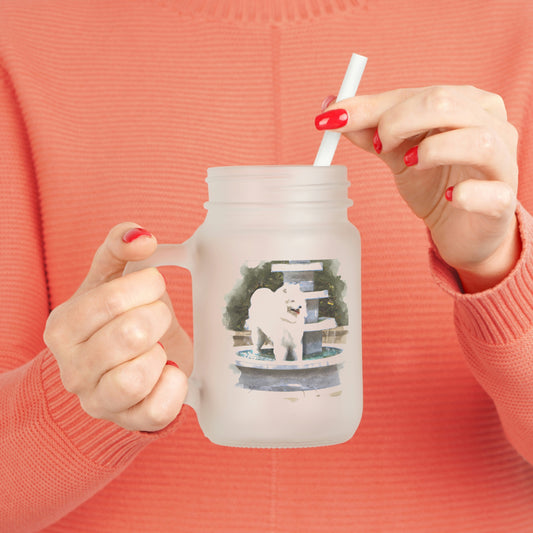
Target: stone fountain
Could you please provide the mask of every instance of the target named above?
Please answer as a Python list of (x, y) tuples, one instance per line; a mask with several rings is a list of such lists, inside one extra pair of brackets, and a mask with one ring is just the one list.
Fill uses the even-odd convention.
[(338, 327), (334, 317), (319, 317), (319, 300), (329, 296), (328, 290), (315, 290), (315, 272), (323, 270), (323, 263), (319, 261), (291, 261), (287, 263), (272, 263), (271, 271), (282, 273), (284, 284), (297, 284), (305, 297), (307, 308), (302, 341), (303, 347), (303, 360), (298, 361), (293, 358), (282, 361), (275, 361), (272, 348), (265, 347), (258, 350), (251, 348), (237, 350), (235, 364), (240, 371), (239, 386), (254, 390), (287, 391), (308, 391), (334, 387), (339, 385), (338, 367), (342, 362), (342, 347), (323, 345), (323, 332)]

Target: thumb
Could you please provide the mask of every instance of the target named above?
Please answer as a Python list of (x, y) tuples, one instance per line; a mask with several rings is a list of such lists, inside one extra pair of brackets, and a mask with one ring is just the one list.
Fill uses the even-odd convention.
[(88, 274), (77, 292), (85, 292), (101, 284), (121, 276), (127, 262), (143, 260), (148, 257), (155, 251), (157, 244), (155, 237), (148, 231), (133, 222), (124, 222), (111, 229), (105, 240), (96, 252)]

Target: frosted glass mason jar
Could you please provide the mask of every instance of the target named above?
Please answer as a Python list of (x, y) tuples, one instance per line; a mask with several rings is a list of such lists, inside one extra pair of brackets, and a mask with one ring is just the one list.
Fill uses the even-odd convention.
[(352, 204), (347, 195), (349, 183), (345, 166), (237, 166), (209, 168), (207, 179), (209, 195), (206, 218), (191, 238), (182, 244), (161, 244), (148, 260), (129, 265), (127, 271), (148, 266), (175, 265), (190, 269), (192, 276), (194, 336), (194, 368), (190, 378), (187, 403), (195, 409), (201, 429), (209, 440), (220, 445), (247, 447), (301, 447), (330, 445), (344, 442), (353, 436), (362, 416), (362, 384), (360, 290), (360, 240), (358, 231), (347, 219), (347, 208)]

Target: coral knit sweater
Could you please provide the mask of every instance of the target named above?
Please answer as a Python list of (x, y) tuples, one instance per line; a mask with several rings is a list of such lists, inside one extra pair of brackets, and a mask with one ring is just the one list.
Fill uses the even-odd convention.
[[(529, 0), (450, 0), (443, 2), (368, 0), (219, 1), (201, 0), (0, 0), (0, 532), (10, 532), (311, 532), (532, 532), (533, 522), (533, 223), (527, 211), (533, 209), (533, 61), (533, 3)], [(493, 290), (471, 295), (461, 294), (454, 274), (430, 248), (423, 223), (414, 217), (399, 197), (389, 171), (380, 160), (342, 139), (334, 161), (349, 167), (353, 205), (348, 214), (362, 234), (364, 410), (361, 426), (349, 442), (332, 447), (286, 450), (235, 449), (212, 445), (201, 433), (194, 412), (187, 406), (167, 429), (151, 434), (132, 432), (88, 416), (62, 385), (55, 359), (44, 346), (42, 335), (49, 310), (69, 298), (84, 278), (95, 250), (115, 223), (132, 220), (153, 232), (160, 242), (183, 242), (204, 219), (206, 167), (236, 164), (307, 164), (313, 161), (321, 136), (312, 125), (324, 96), (336, 92), (353, 51), (370, 57), (359, 93), (375, 93), (399, 87), (468, 83), (503, 95), (511, 121), (519, 130), (520, 197), (519, 220), (524, 252), (512, 274)], [(177, 269), (165, 273), (178, 318), (192, 336), (190, 283), (187, 275)]]

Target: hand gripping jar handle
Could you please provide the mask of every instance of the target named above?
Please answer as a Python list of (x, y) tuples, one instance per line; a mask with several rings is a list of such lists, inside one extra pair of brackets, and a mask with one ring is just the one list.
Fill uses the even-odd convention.
[[(147, 259), (128, 263), (123, 271), (123, 275), (150, 267), (169, 266), (176, 266), (184, 268), (192, 272), (192, 252), (189, 240), (181, 244), (162, 244), (158, 245), (154, 253)], [(185, 403), (196, 410), (200, 396), (197, 382), (191, 376), (188, 383), (188, 391)]]

